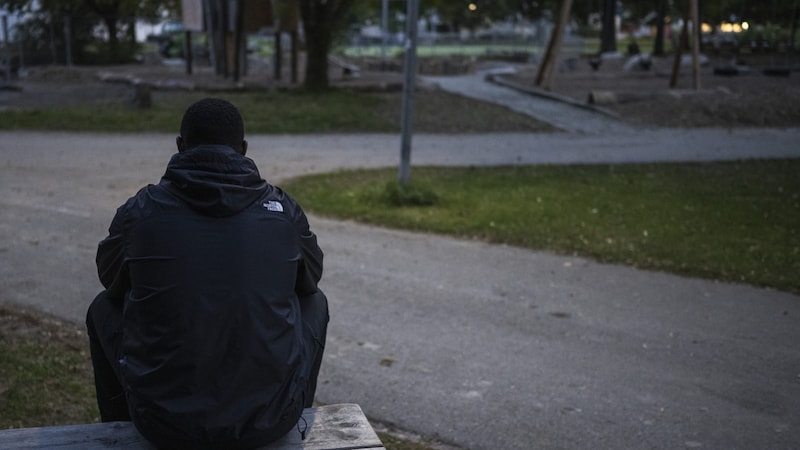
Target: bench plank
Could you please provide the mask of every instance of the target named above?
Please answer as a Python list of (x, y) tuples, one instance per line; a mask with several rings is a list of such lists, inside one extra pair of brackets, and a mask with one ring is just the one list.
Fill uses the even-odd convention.
[[(301, 433), (295, 428), (279, 440), (263, 448), (263, 450), (333, 450), (384, 449), (383, 445), (357, 404), (335, 404), (304, 409), (303, 416), (308, 426), (305, 440), (301, 440)], [(110, 449), (152, 450), (156, 448), (150, 444), (140, 435), (131, 422), (110, 422), (59, 426), (0, 430), (0, 449), (72, 449), (77, 450)], [(299, 429), (303, 429), (304, 423), (301, 419)]]

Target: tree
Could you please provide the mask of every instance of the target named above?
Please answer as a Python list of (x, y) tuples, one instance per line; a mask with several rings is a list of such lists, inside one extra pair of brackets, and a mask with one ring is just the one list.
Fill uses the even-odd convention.
[[(30, 13), (32, 17), (26, 22), (25, 32), (29, 38), (38, 35), (49, 35), (50, 47), (57, 48), (74, 47), (76, 61), (109, 62), (126, 62), (135, 48), (135, 20), (137, 16), (154, 16), (159, 9), (173, 9), (178, 6), (176, 0), (16, 0), (0, 0), (0, 6), (12, 11), (24, 11)], [(98, 38), (92, 32), (98, 22), (102, 23), (108, 34), (107, 51), (103, 56), (84, 54), (84, 49), (89, 42)], [(120, 38), (129, 44), (123, 49), (120, 45)], [(71, 35), (66, 37), (67, 29)], [(42, 45), (41, 41), (33, 44)], [(65, 29), (65, 23), (70, 25)]]
[[(105, 26), (108, 33), (108, 42), (109, 54), (113, 60), (117, 60), (120, 56), (119, 49), (119, 31), (121, 18), (126, 16), (128, 13), (135, 14), (137, 4), (137, 0), (84, 0), (87, 6), (101, 19)], [(129, 30), (125, 30), (129, 36), (133, 30), (135, 20), (130, 16), (126, 24)], [(135, 42), (135, 35), (133, 40)]]
[(610, 52), (614, 52), (617, 50), (616, 39), (616, 20), (617, 0), (603, 0), (601, 39), (600, 53)]
[(299, 0), (299, 3), (306, 43), (306, 71), (304, 84), (305, 88), (311, 91), (325, 91), (329, 86), (328, 68), (329, 68), (328, 58), (336, 33), (342, 30), (346, 23), (347, 14), (355, 0)]
[(656, 35), (654, 43), (653, 54), (660, 56), (664, 55), (665, 22), (666, 10), (666, 0), (657, 0), (656, 21)]

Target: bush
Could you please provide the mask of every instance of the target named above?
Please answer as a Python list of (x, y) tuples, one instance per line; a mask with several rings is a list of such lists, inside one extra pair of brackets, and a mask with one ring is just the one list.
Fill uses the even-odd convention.
[(392, 205), (397, 206), (431, 206), (436, 204), (439, 200), (438, 196), (433, 190), (428, 187), (417, 185), (407, 184), (405, 185), (395, 181), (387, 183), (383, 193), (383, 200)]

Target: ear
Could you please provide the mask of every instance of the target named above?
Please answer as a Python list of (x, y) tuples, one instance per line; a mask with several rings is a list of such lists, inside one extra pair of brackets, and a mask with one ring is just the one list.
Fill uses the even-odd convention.
[(247, 150), (248, 146), (248, 142), (245, 140), (243, 140), (241, 146), (241, 154), (242, 156), (246, 155)]
[(178, 151), (179, 152), (183, 152), (186, 148), (185, 142), (182, 136), (177, 136), (176, 139), (176, 143)]

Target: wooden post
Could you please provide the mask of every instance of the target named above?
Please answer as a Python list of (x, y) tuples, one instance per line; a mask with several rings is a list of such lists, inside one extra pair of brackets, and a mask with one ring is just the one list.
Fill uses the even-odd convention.
[(276, 81), (281, 80), (282, 64), (282, 50), (281, 37), (282, 33), (280, 29), (275, 32), (275, 36), (274, 69), (274, 78)]
[(192, 40), (192, 36), (191, 31), (187, 30), (184, 33), (184, 47), (185, 69), (187, 75), (191, 75), (193, 71), (193, 57)]
[(536, 86), (543, 86), (548, 89), (552, 86), (552, 75), (559, 59), (560, 50), (563, 39), (563, 35), (566, 24), (569, 18), (569, 14), (571, 9), (572, 0), (564, 0), (560, 9), (559, 19), (554, 28), (544, 56), (538, 68), (535, 83)]
[(294, 84), (298, 82), (298, 33), (296, 29), (290, 33), (290, 50), (291, 60), (290, 64), (291, 76), (291, 83)]

